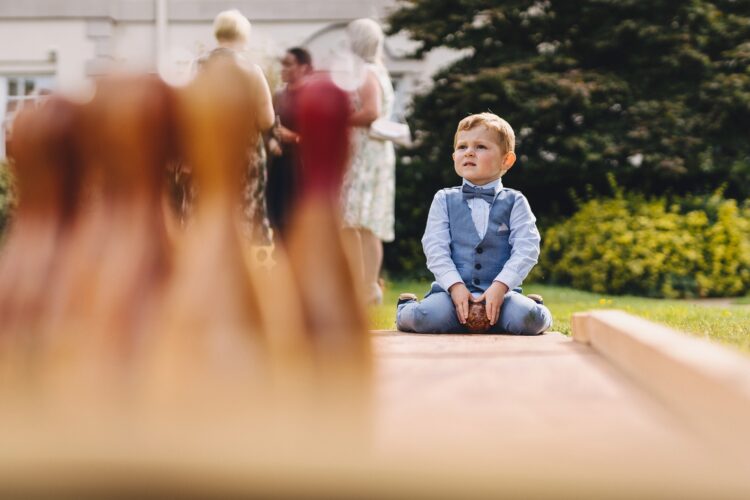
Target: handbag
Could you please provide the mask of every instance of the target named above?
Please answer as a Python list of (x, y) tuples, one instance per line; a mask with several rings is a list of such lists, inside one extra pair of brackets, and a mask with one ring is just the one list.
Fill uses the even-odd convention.
[(411, 146), (411, 133), (408, 124), (396, 122), (385, 118), (379, 118), (372, 122), (369, 129), (369, 136), (374, 139), (385, 141), (389, 141), (402, 146)]

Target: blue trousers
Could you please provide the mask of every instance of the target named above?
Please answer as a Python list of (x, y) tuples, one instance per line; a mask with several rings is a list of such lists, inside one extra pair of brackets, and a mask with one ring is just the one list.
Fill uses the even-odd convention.
[[(449, 294), (440, 288), (434, 286), (421, 302), (414, 301), (400, 304), (397, 310), (397, 327), (400, 331), (420, 333), (468, 333), (467, 328), (459, 322), (456, 314), (455, 307)], [(552, 326), (552, 316), (548, 308), (535, 302), (522, 294), (515, 291), (509, 291), (504, 298), (498, 322), (490, 328), (489, 333), (508, 333), (522, 335), (538, 335)]]

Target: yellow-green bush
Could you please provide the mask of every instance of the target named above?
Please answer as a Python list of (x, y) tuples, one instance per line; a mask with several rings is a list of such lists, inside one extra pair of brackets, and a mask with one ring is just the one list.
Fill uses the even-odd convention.
[(12, 175), (8, 166), (7, 163), (0, 161), (0, 242), (2, 239), (2, 235), (9, 222), (10, 216), (15, 203)]
[(627, 196), (617, 193), (614, 199), (588, 201), (569, 219), (544, 231), (540, 263), (533, 277), (600, 293), (629, 294), (657, 297), (699, 297), (744, 295), (750, 288), (750, 208), (740, 208), (734, 200), (723, 199), (718, 194), (708, 198), (697, 197), (669, 202), (665, 198), (649, 200), (639, 196)]

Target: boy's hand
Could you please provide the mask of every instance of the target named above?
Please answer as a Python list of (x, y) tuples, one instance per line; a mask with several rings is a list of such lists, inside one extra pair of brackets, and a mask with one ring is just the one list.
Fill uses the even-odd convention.
[(454, 284), (448, 289), (456, 309), (457, 318), (461, 324), (465, 324), (468, 317), (468, 309), (469, 299), (470, 301), (472, 296), (464, 283), (460, 282)]
[(486, 314), (488, 319), (493, 326), (497, 323), (502, 305), (504, 301), (504, 295), (508, 292), (508, 288), (505, 284), (498, 281), (493, 281), (492, 285), (485, 291), (485, 293), (475, 299), (470, 299), (474, 302), (480, 302), (485, 301)]

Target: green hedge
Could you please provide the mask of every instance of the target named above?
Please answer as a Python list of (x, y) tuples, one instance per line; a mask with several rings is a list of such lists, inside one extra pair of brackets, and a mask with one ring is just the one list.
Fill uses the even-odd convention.
[(544, 231), (540, 262), (532, 278), (600, 293), (637, 295), (655, 297), (699, 297), (744, 295), (750, 289), (750, 210), (749, 206), (739, 207), (736, 201), (722, 198), (720, 192), (707, 198), (695, 197), (669, 200), (665, 198), (651, 199), (617, 192), (613, 199), (595, 199), (582, 204), (578, 212), (569, 219)]

